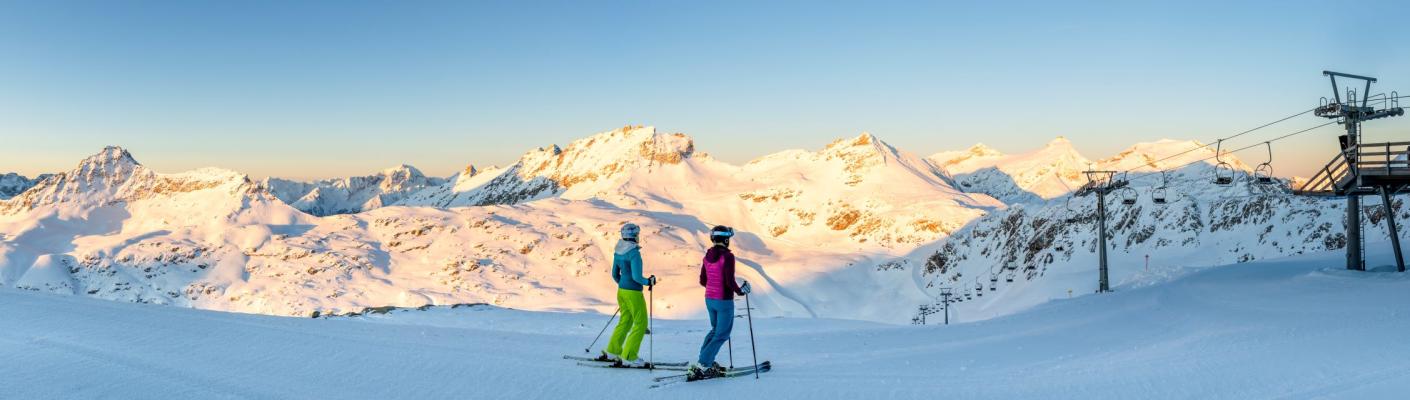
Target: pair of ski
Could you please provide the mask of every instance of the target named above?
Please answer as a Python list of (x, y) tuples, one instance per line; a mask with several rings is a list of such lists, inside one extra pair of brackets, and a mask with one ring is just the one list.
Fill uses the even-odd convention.
[(771, 367), (771, 361), (765, 361), (759, 364), (750, 366), (729, 369), (721, 373), (695, 379), (691, 379), (688, 374), (682, 374), (665, 376), (653, 378), (654, 384), (648, 388), (658, 388), (669, 385), (685, 382), (690, 382), (721, 378), (732, 378), (748, 376), (770, 371)]
[(635, 367), (625, 366), (611, 360), (605, 360), (597, 358), (567, 355), (562, 356), (565, 359), (578, 361), (578, 365), (583, 366), (603, 368), (636, 369), (685, 371), (688, 367), (687, 362), (666, 362), (654, 363), (644, 367)]
[[(757, 365), (748, 366), (728, 369), (720, 374), (693, 380), (689, 379), (688, 374), (679, 374), (657, 377), (652, 380), (656, 383), (650, 387), (655, 388), (677, 383), (718, 378), (727, 378), (743, 376), (771, 371), (771, 362), (766, 361)], [(688, 371), (688, 362), (663, 362), (644, 367), (632, 367), (624, 366), (614, 361), (603, 360), (598, 358), (564, 355), (564, 359), (577, 361), (577, 365), (600, 368), (637, 369), (654, 370)]]

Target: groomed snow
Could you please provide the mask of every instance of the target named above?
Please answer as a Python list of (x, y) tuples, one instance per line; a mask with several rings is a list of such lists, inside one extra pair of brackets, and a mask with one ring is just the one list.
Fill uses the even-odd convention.
[[(1117, 293), (1053, 301), (1016, 314), (980, 322), (942, 326), (894, 326), (841, 320), (772, 318), (755, 320), (760, 358), (774, 361), (776, 369), (759, 380), (739, 379), (682, 384), (649, 391), (651, 372), (583, 368), (559, 357), (564, 354), (580, 354), (607, 317), (599, 314), (530, 312), (483, 307), (413, 311), (361, 318), (315, 319), (236, 314), (0, 289), (0, 398), (740, 398), (763, 399), (942, 398), (1396, 398), (1410, 390), (1410, 274), (1340, 271), (1341, 252), (1330, 253), (1193, 270), (1117, 287)], [(683, 360), (693, 355), (707, 326), (700, 320), (658, 321), (654, 343), (656, 360)], [(742, 319), (736, 328), (735, 361), (741, 365), (750, 357)], [(1388, 253), (1372, 253), (1372, 266), (1387, 262)]]

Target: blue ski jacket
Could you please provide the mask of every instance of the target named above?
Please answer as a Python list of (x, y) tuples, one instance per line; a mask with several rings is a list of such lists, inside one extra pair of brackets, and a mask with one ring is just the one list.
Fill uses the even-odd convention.
[(649, 285), (649, 280), (643, 276), (643, 265), (639, 244), (626, 240), (620, 240), (615, 248), (613, 260), (612, 278), (617, 282), (620, 289), (641, 291), (645, 285)]

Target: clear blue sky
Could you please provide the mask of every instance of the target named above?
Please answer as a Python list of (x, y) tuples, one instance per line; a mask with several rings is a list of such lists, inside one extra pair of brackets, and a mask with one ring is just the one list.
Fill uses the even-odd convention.
[[(434, 175), (447, 175), (467, 164), (508, 164), (526, 150), (629, 124), (645, 124), (693, 135), (698, 148), (733, 163), (789, 148), (815, 149), (834, 139), (869, 130), (894, 145), (923, 155), (983, 142), (1009, 153), (1031, 150), (1057, 135), (1066, 135), (1090, 158), (1105, 157), (1132, 143), (1166, 137), (1208, 140), (1309, 108), (1330, 92), (1323, 68), (1377, 76), (1383, 89), (1410, 91), (1410, 1), (1213, 2), (957, 2), (832, 4), (817, 2), (549, 2), (2, 1), (0, 15), (0, 170), (32, 174), (63, 170), (107, 144), (124, 145), (147, 165), (167, 173), (205, 166), (227, 167), (254, 175), (311, 178), (364, 174), (405, 162)], [(1278, 146), (1280, 174), (1305, 173), (1330, 157), (1334, 126)], [(1369, 140), (1410, 136), (1410, 119), (1368, 123)], [(1238, 142), (1238, 146), (1322, 122), (1308, 115)], [(1256, 162), (1261, 154), (1240, 154)]]

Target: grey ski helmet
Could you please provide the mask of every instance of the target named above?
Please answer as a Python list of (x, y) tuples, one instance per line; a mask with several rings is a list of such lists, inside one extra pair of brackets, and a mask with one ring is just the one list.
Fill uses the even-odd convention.
[(621, 231), (622, 238), (627, 239), (637, 239), (640, 233), (640, 228), (635, 224), (631, 223), (627, 223), (622, 226)]

